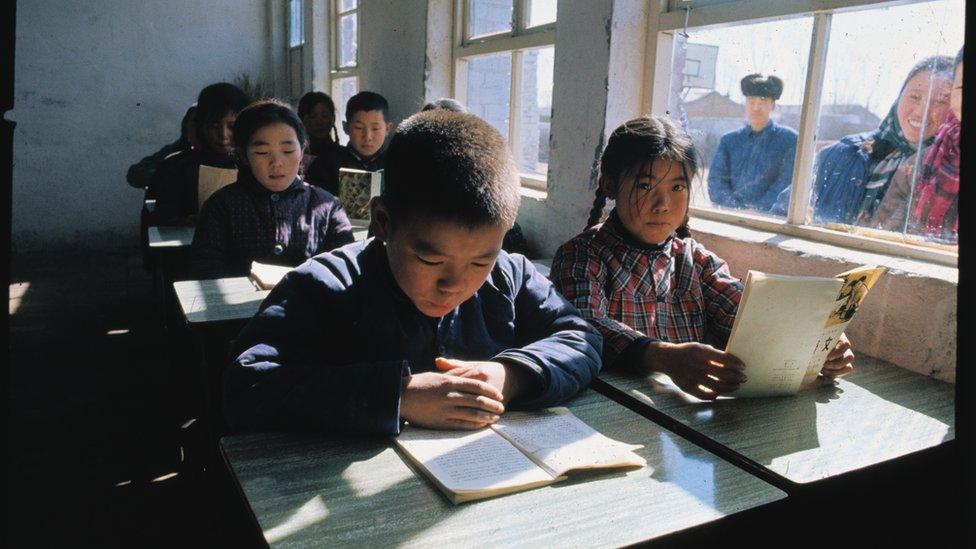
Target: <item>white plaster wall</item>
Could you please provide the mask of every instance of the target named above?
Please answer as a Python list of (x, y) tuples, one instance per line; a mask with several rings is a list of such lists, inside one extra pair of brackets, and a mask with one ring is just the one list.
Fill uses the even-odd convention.
[(427, 33), (427, 0), (368, 0), (360, 3), (359, 13), (361, 18), (359, 49), (360, 91), (375, 91), (385, 96), (390, 105), (390, 121), (396, 123), (421, 109), (425, 101), (425, 84)]
[(594, 0), (583, 2), (560, 0), (557, 5), (558, 18), (555, 42), (553, 104), (550, 140), (550, 156), (547, 197), (541, 198), (528, 196), (523, 199), (518, 220), (537, 257), (551, 257), (560, 244), (582, 230), (593, 198), (598, 175), (597, 166), (603, 147), (607, 122), (607, 103), (610, 63), (611, 25), (614, 1), (610, 0)]
[(832, 276), (864, 264), (885, 266), (890, 269), (871, 290), (847, 331), (856, 352), (876, 357), (905, 368), (949, 382), (955, 382), (958, 272), (953, 268), (855, 251), (715, 222), (693, 219), (691, 226), (694, 237), (709, 249), (728, 262), (733, 275), (744, 279), (748, 269), (788, 275)]
[(268, 45), (269, 0), (227, 0), (146, 2), (122, 0), (39, 0), (19, 3), (17, 13), (15, 107), (7, 117), (17, 122), (14, 143), (12, 246), (15, 252), (69, 247), (107, 249), (138, 244), (138, 215), (143, 193), (125, 184), (127, 166), (178, 137), (180, 119), (203, 85), (230, 80), (244, 70), (254, 79), (268, 78), (272, 52)]

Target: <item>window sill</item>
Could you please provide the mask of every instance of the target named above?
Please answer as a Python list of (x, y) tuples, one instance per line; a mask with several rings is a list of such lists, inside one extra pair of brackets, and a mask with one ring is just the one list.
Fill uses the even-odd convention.
[(694, 217), (689, 222), (693, 235), (703, 233), (710, 236), (775, 248), (806, 258), (848, 263), (885, 266), (891, 270), (905, 275), (938, 279), (954, 285), (958, 284), (958, 269), (954, 266), (943, 265), (921, 260), (902, 257), (890, 254), (859, 250), (786, 234), (752, 228), (737, 224)]
[(548, 194), (544, 188), (546, 184), (546, 179), (522, 173), (520, 177), (521, 181), (520, 193), (522, 197), (538, 200), (547, 200)]

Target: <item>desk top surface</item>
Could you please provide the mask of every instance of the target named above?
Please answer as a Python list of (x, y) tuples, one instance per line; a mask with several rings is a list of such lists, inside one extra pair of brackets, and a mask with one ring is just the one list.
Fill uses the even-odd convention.
[(606, 436), (645, 447), (636, 451), (648, 461), (648, 468), (595, 472), (537, 489), (456, 505), (451, 504), (427, 478), (407, 464), (391, 440), (380, 438), (346, 438), (279, 433), (238, 435), (222, 438), (221, 449), (241, 487), (268, 543), (275, 547), (303, 547), (311, 544), (375, 546), (532, 545), (616, 546), (654, 538), (786, 497), (783, 492), (675, 435), (589, 389), (568, 405), (573, 413)]
[(178, 281), (173, 283), (175, 293), (188, 324), (249, 319), (257, 312), (260, 304), (270, 291), (260, 291), (248, 277), (232, 277), (219, 279)]
[(147, 231), (148, 235), (149, 248), (162, 248), (188, 246), (191, 245), (196, 227), (186, 226), (150, 226)]
[(659, 411), (792, 482), (805, 483), (837, 475), (892, 459), (954, 439), (954, 386), (869, 357), (859, 356), (855, 363), (855, 372), (832, 384), (803, 390), (795, 396), (717, 400), (713, 402), (701, 401), (682, 392), (665, 377), (644, 377), (608, 371), (600, 373), (601, 380), (645, 405)]

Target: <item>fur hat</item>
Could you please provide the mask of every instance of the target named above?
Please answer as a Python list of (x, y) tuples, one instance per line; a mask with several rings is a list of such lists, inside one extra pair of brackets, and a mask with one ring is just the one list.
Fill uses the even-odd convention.
[(767, 97), (777, 101), (782, 93), (784, 84), (782, 80), (776, 76), (772, 75), (764, 76), (757, 73), (745, 76), (741, 81), (741, 89), (744, 96), (752, 96)]

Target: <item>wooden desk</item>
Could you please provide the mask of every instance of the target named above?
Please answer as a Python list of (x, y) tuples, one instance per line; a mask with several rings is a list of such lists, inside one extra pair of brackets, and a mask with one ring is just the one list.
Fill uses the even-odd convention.
[(258, 289), (248, 277), (232, 277), (219, 279), (178, 281), (173, 283), (174, 290), (188, 326), (192, 329), (198, 325), (209, 323), (240, 322), (241, 326), (256, 313), (262, 301), (271, 292)]
[(954, 386), (869, 357), (859, 356), (853, 373), (833, 385), (801, 391), (797, 396), (744, 399), (720, 399), (714, 402), (700, 401), (681, 392), (665, 377), (666, 384), (653, 379), (604, 371), (593, 387), (616, 398), (631, 399), (650, 412), (649, 416), (665, 425), (671, 419), (714, 441), (732, 453), (792, 483), (809, 483), (877, 464), (934, 446), (954, 438)]
[(343, 546), (348, 545), (382, 547), (397, 545), (441, 547), (486, 545), (491, 546), (616, 546), (652, 539), (784, 498), (786, 494), (589, 389), (568, 405), (572, 411), (595, 429), (615, 439), (646, 446), (637, 452), (647, 459), (650, 468), (589, 474), (533, 490), (457, 505), (451, 504), (432, 483), (406, 463), (390, 440), (282, 433), (239, 435), (221, 438), (221, 450), (232, 476), (236, 478), (268, 544), (274, 547)]
[(148, 229), (148, 240), (150, 248), (170, 248), (187, 247), (191, 245), (196, 227), (184, 226), (150, 226)]

